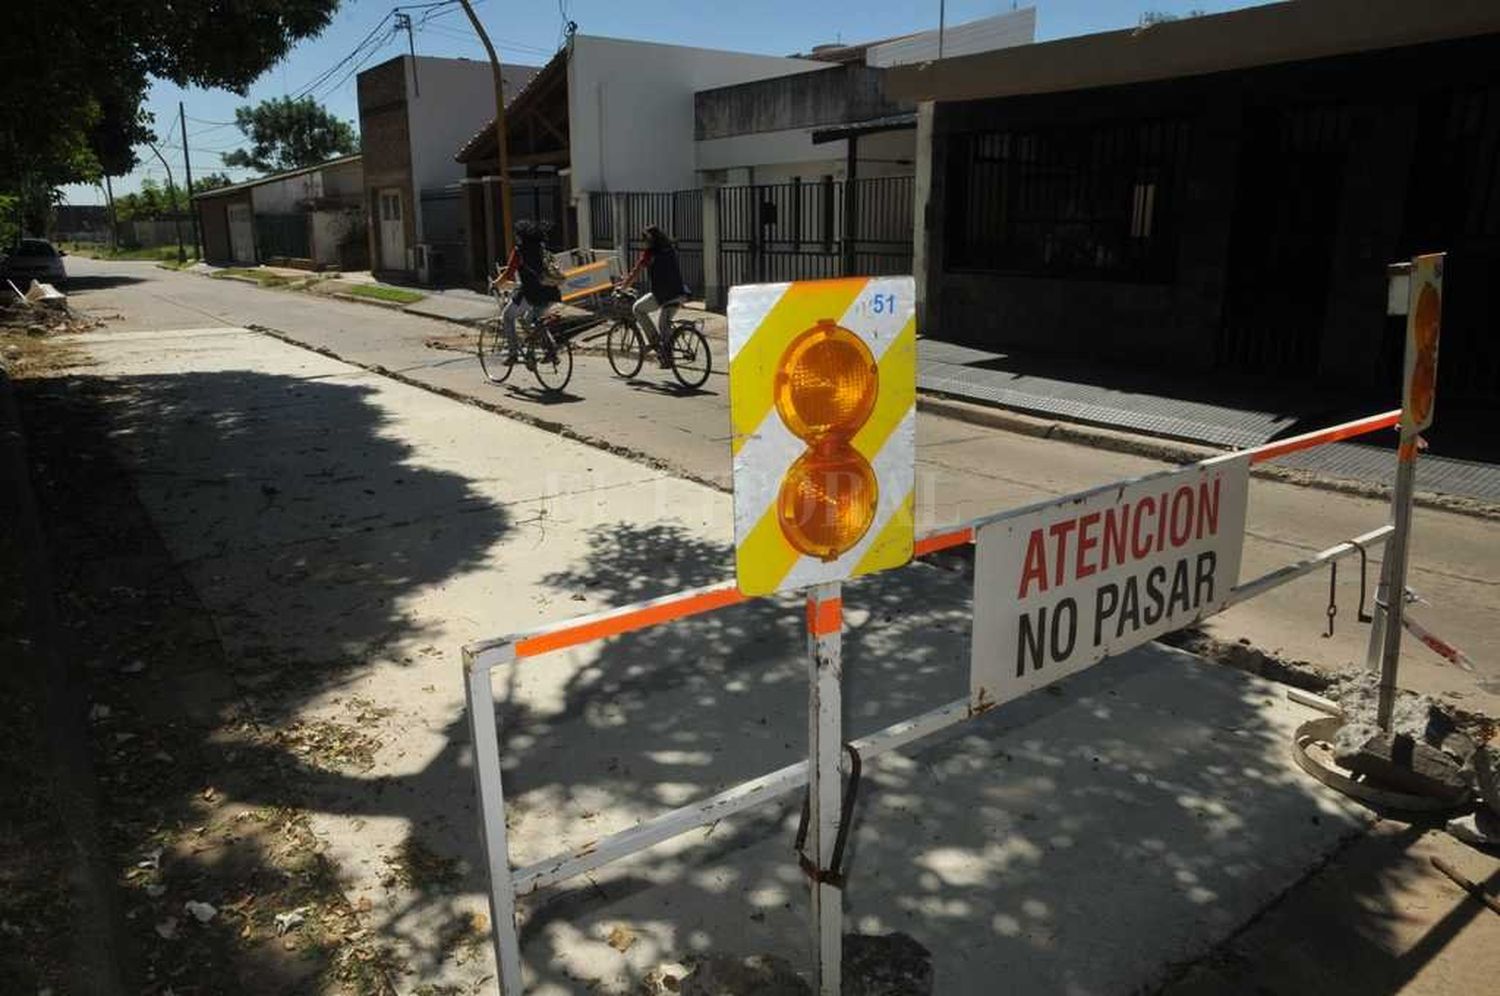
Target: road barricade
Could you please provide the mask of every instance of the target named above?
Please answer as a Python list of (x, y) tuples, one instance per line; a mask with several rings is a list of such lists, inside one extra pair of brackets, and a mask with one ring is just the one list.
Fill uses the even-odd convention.
[[(809, 677), (809, 757), (597, 840), (522, 867), (511, 867), (492, 675), (496, 670), (566, 649), (748, 602), (734, 582), (699, 588), (466, 646), (463, 657), (501, 993), (522, 993), (522, 966), (515, 917), (516, 898), (553, 886), (714, 822), (810, 786), (808, 816), (799, 838), (800, 862), (810, 880), (818, 989), (838, 993), (842, 931), (843, 838), (849, 819), (840, 777), (854, 780), (870, 761), (1158, 636), (1193, 623), (1334, 563), (1385, 544), (1410, 520), (1393, 509), (1393, 521), (1251, 580), (1238, 581), (1249, 467), (1283, 455), (1396, 427), (1402, 412), (1390, 411), (1252, 449), (1008, 511), (926, 534), (915, 541), (915, 556), (975, 545), (975, 615), (970, 695), (847, 743), (842, 737), (840, 665), (843, 600), (839, 581), (814, 585), (805, 592)], [(1370, 646), (1384, 650), (1385, 586), (1381, 586)], [(1402, 449), (1400, 460), (1414, 459), (1415, 447)]]

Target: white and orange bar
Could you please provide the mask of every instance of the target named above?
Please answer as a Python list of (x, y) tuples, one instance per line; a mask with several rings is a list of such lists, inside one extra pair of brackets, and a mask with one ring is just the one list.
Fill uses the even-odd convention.
[[(724, 582), (542, 626), (492, 641), (470, 645), (464, 652), (473, 656), (478, 666), (486, 666), (485, 661), (532, 657), (739, 604), (748, 600), (732, 582)], [(1248, 451), (1252, 465), (1291, 453), (1393, 427), (1400, 419), (1399, 409), (1274, 442)], [(976, 525), (1025, 513), (1029, 508), (1018, 508), (993, 516), (985, 516), (964, 525), (935, 530), (918, 538), (914, 546), (917, 557), (972, 543)], [(1120, 482), (1113, 482), (1103, 487), (1114, 487)], [(1055, 498), (1041, 504), (1051, 504)]]
[[(529, 658), (748, 602), (731, 581), (534, 628), (502, 638), (468, 645), (462, 650), (480, 804), (481, 834), (485, 843), (496, 954), (502, 996), (520, 996), (522, 983), (519, 941), (515, 923), (515, 898), (560, 883), (806, 786), (809, 781), (809, 762), (799, 761), (694, 803), (640, 822), (632, 827), (515, 870), (510, 869), (498, 732), (493, 704), (492, 670)], [(1227, 605), (1236, 604), (1390, 539), (1396, 527), (1385, 525), (1240, 585), (1231, 592)], [(967, 696), (850, 743), (867, 761), (971, 718)], [(1251, 464), (1395, 426), (1401, 413), (1394, 410), (1251, 449)], [(930, 532), (916, 541), (915, 554), (921, 556), (973, 543), (976, 524), (1027, 513), (1024, 507), (959, 526)], [(808, 602), (808, 629), (810, 641), (826, 640), (836, 619), (841, 630), (841, 599), (831, 591)], [(847, 758), (839, 755), (827, 762), (847, 772)], [(820, 778), (820, 796), (838, 783)], [(826, 746), (837, 753), (837, 740)]]

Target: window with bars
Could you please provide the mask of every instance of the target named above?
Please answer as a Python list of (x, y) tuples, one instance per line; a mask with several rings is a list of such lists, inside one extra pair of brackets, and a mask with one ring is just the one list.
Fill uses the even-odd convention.
[(1181, 181), (1188, 134), (1188, 124), (1176, 118), (1042, 127), (1021, 130), (959, 134), (950, 139), (947, 261), (951, 269), (1063, 276), (1084, 276), (1150, 282), (1171, 280), (1175, 270), (1176, 230), (1172, 213)]

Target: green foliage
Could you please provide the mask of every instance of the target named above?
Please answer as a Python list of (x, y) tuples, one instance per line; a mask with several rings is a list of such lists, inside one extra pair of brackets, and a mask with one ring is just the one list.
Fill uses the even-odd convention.
[(101, 175), (123, 175), (136, 165), (135, 147), (150, 137), (150, 119), (141, 109), (151, 76), (184, 86), (223, 87), (241, 93), (298, 41), (318, 34), (329, 22), (340, 0), (245, 0), (183, 3), (178, 0), (71, 0), (67, 3), (28, 2), (8, 4), (0, 44), (0, 89), (8, 98), (0, 102), (0, 189), (23, 199), (21, 214), (32, 219), (47, 212), (53, 187), (74, 182), (96, 182)]
[(174, 184), (162, 184), (152, 179), (143, 179), (140, 192), (121, 195), (115, 198), (116, 218), (121, 221), (161, 219), (187, 210), (187, 202), (179, 188)]
[(194, 195), (232, 185), (233, 181), (226, 174), (219, 172), (212, 172), (192, 182), (192, 191)]
[(378, 300), (402, 304), (408, 304), (423, 300), (427, 296), (422, 293), (389, 286), (374, 284), (354, 284), (348, 288), (347, 293), (357, 296), (372, 298)]
[(222, 155), (224, 165), (250, 167), (267, 173), (315, 165), (334, 157), (353, 153), (359, 150), (358, 138), (351, 124), (337, 118), (310, 96), (299, 100), (284, 97), (265, 101), (253, 108), (246, 106), (236, 109), (236, 124), (252, 144), (249, 150), (238, 150)]

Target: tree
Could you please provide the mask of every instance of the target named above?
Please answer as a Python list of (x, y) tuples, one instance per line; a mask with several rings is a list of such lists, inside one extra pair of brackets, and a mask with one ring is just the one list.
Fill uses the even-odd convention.
[(225, 165), (250, 167), (267, 173), (316, 165), (336, 156), (358, 152), (358, 138), (351, 124), (337, 118), (310, 96), (297, 100), (285, 97), (265, 101), (255, 108), (244, 106), (236, 110), (236, 125), (251, 142), (251, 148), (236, 150), (221, 156)]
[(139, 192), (122, 195), (115, 199), (117, 218), (122, 221), (139, 220), (153, 220), (172, 216), (176, 204), (179, 211), (184, 203), (179, 189), (174, 184), (163, 184), (148, 178), (143, 180)]
[(192, 191), (194, 195), (232, 185), (233, 182), (229, 176), (220, 172), (212, 172), (194, 181), (192, 185)]
[(329, 22), (340, 0), (238, 0), (228, 3), (183, 3), (178, 0), (73, 0), (67, 4), (25, 3), (7, 6), (4, 31), (0, 31), (0, 90), (11, 97), (0, 102), (0, 190), (22, 198), (22, 214), (35, 214), (58, 185), (126, 173), (136, 164), (135, 146), (150, 136), (150, 120), (140, 109), (152, 76), (184, 86), (221, 87), (241, 93), (298, 41), (318, 34)]

